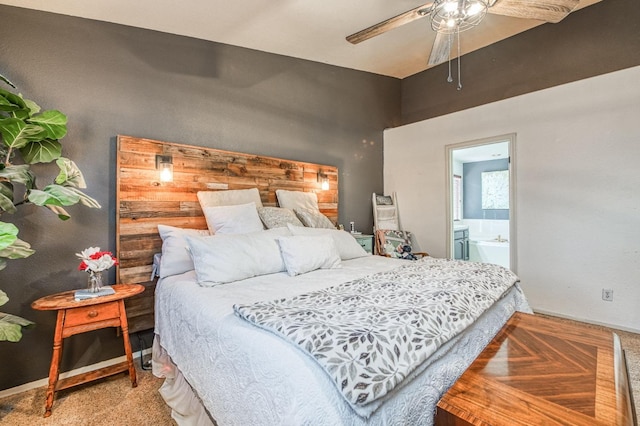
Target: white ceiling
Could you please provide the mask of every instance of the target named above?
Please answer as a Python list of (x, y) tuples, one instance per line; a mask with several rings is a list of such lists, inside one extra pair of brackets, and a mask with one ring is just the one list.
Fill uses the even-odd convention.
[(492, 160), (508, 158), (509, 156), (509, 142), (498, 142), (496, 143), (492, 143), (465, 148), (455, 149), (453, 152), (453, 160), (462, 163), (467, 163)]
[[(324, 0), (320, 2), (304, 0), (194, 0), (183, 2), (171, 0), (0, 0), (0, 4), (22, 7), (144, 28), (238, 46), (400, 78), (412, 75), (428, 68), (427, 62), (435, 36), (426, 17), (356, 45), (347, 42), (344, 37), (423, 4), (426, 0)], [(538, 21), (487, 14), (479, 26), (461, 35), (462, 53), (473, 51), (539, 25)], [(581, 0), (579, 7), (584, 7), (601, 0)]]

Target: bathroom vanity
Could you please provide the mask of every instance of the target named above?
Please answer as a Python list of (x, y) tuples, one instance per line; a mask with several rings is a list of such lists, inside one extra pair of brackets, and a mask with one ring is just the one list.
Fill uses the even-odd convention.
[(468, 226), (464, 225), (454, 225), (454, 259), (465, 260), (469, 260), (469, 230)]

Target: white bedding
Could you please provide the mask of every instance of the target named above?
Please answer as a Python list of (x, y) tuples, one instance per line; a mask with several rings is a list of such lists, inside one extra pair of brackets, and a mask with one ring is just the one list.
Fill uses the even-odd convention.
[(196, 282), (194, 271), (162, 279), (156, 290), (156, 332), (159, 343), (195, 390), (206, 408), (219, 425), (381, 425), (432, 424), (435, 405), (439, 399), (490, 340), (515, 310), (530, 312), (527, 302), (517, 285), (507, 292), (503, 298), (481, 316), (477, 322), (456, 338), (442, 347), (427, 361), (431, 365), (416, 377), (409, 377), (408, 383), (382, 400), (368, 418), (357, 415), (346, 402), (324, 371), (310, 358), (279, 337), (247, 323), (234, 315), (233, 306), (300, 294), (345, 282), (373, 273), (391, 269), (407, 261), (375, 256), (368, 256), (342, 262), (342, 268), (316, 271), (293, 277), (283, 273), (260, 276), (211, 288), (200, 287)]

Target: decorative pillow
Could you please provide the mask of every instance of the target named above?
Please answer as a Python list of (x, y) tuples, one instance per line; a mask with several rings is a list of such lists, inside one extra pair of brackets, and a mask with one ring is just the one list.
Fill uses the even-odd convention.
[(294, 211), (300, 220), (305, 226), (315, 228), (322, 228), (335, 229), (334, 224), (323, 214), (320, 211), (308, 209), (295, 209)]
[(242, 234), (255, 232), (263, 230), (264, 228), (257, 211), (255, 203), (252, 202), (247, 204), (211, 207), (206, 207), (203, 210), (209, 230), (213, 234)]
[(278, 201), (280, 207), (294, 210), (297, 209), (309, 209), (319, 211), (317, 197), (316, 193), (312, 192), (293, 191), (285, 190), (276, 190), (276, 194)]
[(333, 240), (330, 236), (290, 236), (277, 238), (280, 249), (288, 275), (293, 276), (313, 271), (317, 269), (329, 269), (341, 267), (340, 258)]
[(369, 256), (370, 254), (365, 251), (352, 235), (345, 231), (341, 230), (336, 230), (321, 228), (310, 228), (288, 225), (289, 229), (294, 236), (298, 235), (319, 236), (327, 235), (332, 237), (342, 261), (360, 257)]
[(377, 230), (376, 235), (378, 251), (380, 255), (398, 258), (404, 258), (414, 260), (415, 256), (411, 252), (411, 233), (407, 231), (389, 230)]
[(291, 235), (287, 228), (278, 228), (271, 230), (261, 231), (256, 233), (235, 235), (215, 235), (207, 237), (186, 236), (187, 243), (192, 256), (198, 282), (202, 287), (209, 287), (262, 275), (285, 271), (285, 267), (276, 238)]
[(379, 205), (393, 205), (393, 200), (391, 196), (380, 195), (376, 195), (376, 204)]
[(236, 190), (206, 191), (199, 191), (197, 194), (198, 199), (203, 210), (207, 207), (211, 207), (235, 205), (246, 204), (254, 202), (257, 207), (262, 207), (262, 203), (259, 192), (257, 188), (250, 188), (252, 189)]
[(163, 225), (158, 225), (158, 231), (163, 242), (162, 249), (162, 255), (160, 259), (160, 263), (159, 274), (160, 278), (183, 273), (194, 269), (194, 265), (187, 248), (186, 236), (207, 236), (211, 234), (208, 230), (186, 229)]
[(281, 227), (285, 227), (289, 224), (296, 226), (304, 226), (296, 216), (292, 210), (278, 207), (258, 207), (258, 213), (260, 218), (266, 227), (268, 229)]

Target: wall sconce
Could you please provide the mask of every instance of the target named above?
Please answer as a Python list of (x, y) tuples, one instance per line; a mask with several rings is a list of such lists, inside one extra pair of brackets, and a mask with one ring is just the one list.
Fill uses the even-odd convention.
[(318, 182), (322, 183), (321, 184), (321, 190), (328, 190), (329, 188), (329, 182), (328, 175), (324, 174), (322, 170), (319, 170), (317, 177)]
[(160, 182), (169, 182), (173, 181), (173, 170), (172, 155), (156, 155), (156, 169), (160, 171)]

